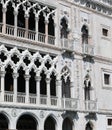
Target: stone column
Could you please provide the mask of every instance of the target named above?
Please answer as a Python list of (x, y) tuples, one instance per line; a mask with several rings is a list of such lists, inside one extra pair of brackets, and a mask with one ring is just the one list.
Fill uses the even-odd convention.
[(62, 99), (62, 87), (61, 83), (62, 85), (61, 80), (57, 80), (56, 84), (57, 90), (58, 103), (58, 106), (61, 107), (62, 103), (61, 105)]
[(75, 89), (74, 91), (74, 82), (70, 82), (70, 88), (71, 98), (75, 98), (74, 95), (75, 97), (74, 93)]
[(2, 9), (3, 15), (3, 24), (2, 33), (5, 34), (6, 32), (6, 13), (7, 9), (5, 8)]
[(25, 89), (26, 94), (26, 98), (25, 102), (28, 103), (29, 103), (29, 81), (30, 75), (25, 75), (26, 86)]
[(48, 41), (48, 20), (46, 20), (45, 23), (45, 42), (47, 45)]
[(40, 76), (36, 76), (35, 78), (36, 82), (36, 92), (37, 96), (36, 103), (39, 104), (40, 104), (40, 83), (41, 77)]
[(4, 84), (5, 80), (4, 81), (5, 75), (5, 71), (1, 71), (0, 73), (1, 79), (1, 101), (4, 101), (4, 92), (5, 88)]
[(25, 34), (25, 38), (28, 38), (28, 28), (29, 22), (28, 24), (29, 19), (29, 15), (25, 15), (25, 31), (26, 29)]
[(17, 34), (17, 18), (18, 12), (16, 11), (14, 11), (14, 26), (15, 26), (14, 31), (14, 35), (16, 38)]
[(35, 17), (35, 25), (36, 31), (35, 40), (38, 41), (38, 24), (39, 18), (37, 17)]
[(13, 85), (14, 97), (14, 102), (17, 102), (17, 83), (18, 73), (14, 73), (13, 76)]
[(47, 104), (50, 105), (50, 78), (48, 78), (46, 79), (47, 87)]

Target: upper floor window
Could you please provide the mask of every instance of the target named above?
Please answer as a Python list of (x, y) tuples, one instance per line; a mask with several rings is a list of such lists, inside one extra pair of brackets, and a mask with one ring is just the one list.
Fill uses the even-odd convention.
[(110, 118), (107, 119), (107, 124), (108, 126), (112, 126), (112, 119)]
[(81, 29), (82, 35), (82, 43), (88, 44), (88, 27), (85, 25), (83, 25)]
[(67, 22), (65, 18), (62, 18), (61, 21), (61, 38), (68, 38), (68, 27)]
[(102, 28), (102, 35), (104, 36), (108, 36), (108, 29)]
[(105, 85), (109, 85), (110, 83), (110, 75), (108, 74), (104, 74), (104, 83)]

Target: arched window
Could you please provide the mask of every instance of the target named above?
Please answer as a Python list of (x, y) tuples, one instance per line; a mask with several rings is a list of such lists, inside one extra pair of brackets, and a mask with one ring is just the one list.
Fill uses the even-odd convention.
[(25, 73), (22, 67), (18, 70), (19, 76), (17, 80), (18, 87), (17, 91), (18, 89), (18, 92), (22, 92), (25, 93), (25, 80), (24, 75)]
[(40, 86), (40, 94), (45, 95), (47, 94), (46, 90), (47, 92), (46, 87), (46, 76), (43, 70), (41, 74), (40, 77), (41, 75)]
[(61, 76), (62, 82), (62, 97), (70, 98), (71, 96), (70, 83), (70, 72), (68, 68), (66, 67), (64, 67), (61, 72), (62, 78)]
[(81, 29), (82, 35), (82, 43), (87, 44), (88, 44), (88, 36), (89, 32), (88, 31), (88, 27), (85, 25), (83, 25)]
[(31, 8), (29, 15), (29, 23), (28, 21), (29, 25), (29, 30), (31, 30), (35, 31), (35, 15), (32, 9)]
[(2, 4), (0, 4), (0, 23), (1, 23), (3, 18), (2, 11)]
[(39, 16), (39, 21), (38, 25), (39, 23), (38, 30), (40, 33), (45, 33), (45, 19), (42, 12), (41, 12)]
[(19, 130), (37, 130), (38, 123), (37, 122), (35, 118), (27, 114), (26, 115), (22, 115), (17, 122), (17, 124), (16, 129)]
[(65, 18), (62, 18), (61, 21), (60, 25), (61, 23), (61, 38), (68, 38), (68, 27), (67, 22)]
[(12, 75), (13, 71), (11, 68), (11, 66), (9, 66), (6, 68), (5, 81), (5, 91), (13, 91), (13, 79)]
[(12, 6), (12, 3), (10, 1), (7, 7), (6, 18), (6, 24), (13, 25), (14, 25), (14, 12), (13, 14), (14, 10)]
[(62, 126), (62, 130), (72, 130), (73, 129), (73, 125), (72, 121), (68, 118), (66, 118), (66, 120), (65, 118)]
[(52, 117), (48, 117), (45, 122), (44, 126), (44, 130), (55, 130), (56, 128), (55, 129), (56, 125), (55, 121)]
[(85, 130), (93, 130), (92, 124), (89, 122), (86, 124), (86, 126)]
[(51, 15), (50, 15), (49, 19), (48, 28), (48, 35), (50, 35), (54, 36), (54, 21)]
[(8, 120), (6, 116), (2, 114), (0, 114), (0, 130), (7, 130), (8, 128)]
[(56, 96), (56, 77), (53, 72), (52, 75), (50, 77), (51, 81), (50, 79), (50, 92), (51, 96)]
[(88, 74), (85, 76), (84, 83), (84, 89), (85, 93), (84, 91), (85, 96), (85, 100), (90, 100), (90, 96), (91, 84), (91, 80), (89, 75)]
[(20, 27), (25, 28), (25, 17), (24, 16), (25, 14), (22, 6), (20, 6), (18, 12), (18, 21), (17, 19), (18, 23), (18, 27)]

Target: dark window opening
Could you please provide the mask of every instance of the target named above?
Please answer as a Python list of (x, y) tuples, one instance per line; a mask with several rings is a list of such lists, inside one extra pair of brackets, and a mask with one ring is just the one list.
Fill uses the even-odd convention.
[(13, 91), (13, 75), (12, 77), (13, 69), (12, 71), (11, 66), (8, 66), (5, 71), (6, 71), (5, 78), (5, 91)]
[(19, 60), (18, 56), (17, 55), (13, 55), (11, 58), (14, 63), (16, 64)]
[(104, 84), (109, 85), (110, 83), (110, 75), (108, 74), (104, 74)]
[(29, 92), (33, 94), (36, 94), (36, 86), (35, 75), (36, 75), (33, 69), (32, 69), (30, 73), (30, 77), (31, 75), (29, 82)]
[(28, 115), (24, 115), (20, 117), (17, 123), (16, 129), (19, 130), (37, 130), (37, 122), (36, 121), (32, 116)]
[(25, 17), (24, 16), (25, 14), (22, 6), (21, 5), (18, 11), (18, 21), (17, 19), (18, 23), (18, 27), (26, 28), (25, 27)]
[(3, 17), (2, 8), (2, 4), (0, 4), (0, 22), (2, 22)]
[(50, 83), (50, 90), (51, 96), (56, 96), (56, 77), (53, 72), (52, 75), (49, 77), (51, 78)]
[(66, 118), (64, 121), (62, 126), (62, 130), (72, 130), (73, 123), (72, 122), (69, 118)]
[(33, 10), (31, 10), (29, 14), (29, 23), (28, 21), (29, 25), (29, 30), (31, 30), (35, 31), (35, 16), (33, 12)]
[(2, 114), (0, 114), (0, 130), (7, 130), (8, 128), (8, 121), (6, 117)]
[(46, 121), (45, 120), (44, 130), (55, 130), (55, 122), (53, 118), (52, 117), (48, 117)]
[(108, 30), (104, 28), (102, 30), (102, 35), (104, 36), (108, 36)]
[(61, 21), (61, 27), (62, 25), (61, 30), (61, 38), (68, 38), (68, 27), (67, 22), (65, 18), (64, 17)]
[(43, 70), (41, 74), (40, 87), (40, 94), (45, 95), (46, 95), (46, 76)]
[(86, 130), (93, 130), (93, 129), (90, 123), (87, 123), (86, 126)]
[(55, 35), (54, 28), (54, 21), (51, 15), (50, 16), (48, 26), (48, 35), (54, 36)]
[(13, 25), (14, 25), (14, 12), (13, 14), (14, 10), (12, 6), (12, 3), (10, 1), (7, 7), (6, 18), (6, 24)]
[(62, 97), (69, 98), (71, 97), (70, 82), (70, 78), (69, 77), (65, 80), (63, 76), (62, 77)]
[(41, 64), (41, 63), (38, 58), (35, 62), (36, 67), (38, 68)]
[(26, 65), (28, 66), (30, 63), (30, 61), (28, 57), (24, 57), (26, 58), (23, 60)]
[(112, 119), (107, 119), (107, 124), (108, 126), (112, 126)]
[(45, 65), (48, 70), (51, 66), (51, 65), (48, 60), (45, 64)]
[(88, 44), (88, 30), (87, 26), (83, 25), (82, 30), (81, 28), (82, 36), (82, 43)]
[(3, 63), (7, 58), (3, 52), (0, 54), (0, 58)]
[(22, 67), (18, 70), (19, 75), (17, 81), (18, 86), (17, 91), (20, 92), (24, 92), (25, 94), (25, 80), (24, 75), (25, 73)]
[(41, 12), (39, 16), (39, 20), (38, 25), (39, 23), (38, 30), (40, 33), (44, 33), (45, 35), (45, 19), (42, 12)]

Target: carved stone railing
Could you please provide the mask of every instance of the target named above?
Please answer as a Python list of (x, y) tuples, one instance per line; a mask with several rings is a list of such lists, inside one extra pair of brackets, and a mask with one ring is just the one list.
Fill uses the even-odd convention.
[(48, 43), (54, 45), (55, 43), (55, 37), (50, 35), (48, 35)]
[(14, 101), (13, 97), (14, 99), (13, 94), (13, 92), (11, 91), (5, 91), (4, 97), (4, 101), (7, 102), (13, 102)]
[(20, 103), (25, 103), (25, 95), (26, 97), (25, 93), (18, 92), (17, 97), (17, 102)]
[(73, 40), (64, 38), (60, 39), (61, 41), (61, 47), (63, 50), (74, 51)]
[(94, 0), (95, 2), (99, 2), (103, 4), (110, 5), (112, 6), (112, 0)]
[(6, 25), (6, 34), (10, 35), (14, 35), (14, 26), (10, 25)]
[(78, 110), (78, 100), (74, 98), (63, 98), (62, 101), (62, 108), (64, 108), (66, 110)]
[(57, 97), (51, 97), (51, 106), (58, 106), (58, 102)]
[(97, 105), (97, 101), (95, 100), (89, 100), (85, 101), (85, 110), (88, 111), (92, 112), (97, 111), (98, 107)]
[(86, 44), (82, 44), (82, 51), (83, 55), (94, 56), (94, 46), (92, 45)]
[(29, 103), (32, 104), (36, 104), (36, 94), (30, 94), (29, 97)]

